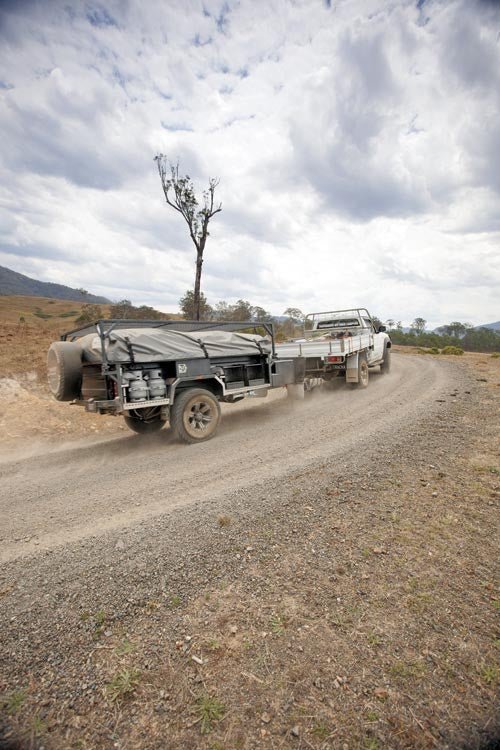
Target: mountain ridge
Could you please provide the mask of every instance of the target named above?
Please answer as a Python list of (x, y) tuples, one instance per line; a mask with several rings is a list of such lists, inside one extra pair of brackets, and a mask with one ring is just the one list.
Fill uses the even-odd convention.
[(43, 297), (55, 299), (68, 300), (98, 304), (106, 304), (111, 303), (109, 299), (105, 297), (89, 293), (85, 293), (80, 290), (64, 285), (51, 282), (45, 282), (37, 280), (15, 271), (6, 267), (0, 266), (0, 296), (22, 296)]

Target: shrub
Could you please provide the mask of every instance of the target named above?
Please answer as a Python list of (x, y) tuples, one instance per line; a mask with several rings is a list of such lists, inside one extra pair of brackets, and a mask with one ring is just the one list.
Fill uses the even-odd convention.
[(96, 304), (86, 303), (81, 307), (81, 313), (77, 319), (76, 317), (75, 323), (80, 324), (90, 323), (101, 318), (102, 318), (102, 310), (100, 306)]
[(464, 350), (462, 348), (455, 346), (446, 346), (442, 349), (441, 353), (445, 355), (455, 355), (460, 356), (464, 354)]

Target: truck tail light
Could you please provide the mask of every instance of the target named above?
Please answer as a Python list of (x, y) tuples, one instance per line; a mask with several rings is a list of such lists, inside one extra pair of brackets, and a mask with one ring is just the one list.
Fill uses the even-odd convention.
[(328, 355), (326, 358), (326, 361), (330, 363), (338, 363), (343, 361), (343, 357), (339, 356)]

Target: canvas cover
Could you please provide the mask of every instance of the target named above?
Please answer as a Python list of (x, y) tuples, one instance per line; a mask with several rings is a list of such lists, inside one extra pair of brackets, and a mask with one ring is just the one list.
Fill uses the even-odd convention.
[[(204, 346), (209, 357), (218, 358), (226, 356), (260, 354), (259, 345), (266, 354), (271, 351), (271, 345), (268, 339), (258, 335), (252, 335), (229, 331), (211, 330), (188, 332), (157, 328), (129, 328), (112, 331), (109, 338), (106, 338), (106, 355), (109, 362), (131, 362), (131, 350), (135, 362), (140, 363), (205, 358)], [(77, 340), (82, 348), (84, 361), (91, 363), (102, 363), (101, 338), (96, 334), (88, 334)]]

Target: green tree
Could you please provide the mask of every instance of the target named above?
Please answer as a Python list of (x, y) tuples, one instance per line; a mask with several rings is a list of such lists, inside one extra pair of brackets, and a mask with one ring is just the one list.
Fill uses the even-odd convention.
[(134, 315), (137, 319), (150, 320), (158, 320), (169, 319), (168, 315), (157, 310), (147, 305), (142, 305), (134, 309)]
[(127, 299), (123, 299), (114, 303), (110, 308), (110, 319), (124, 319), (133, 318), (135, 309), (131, 301)]
[[(196, 302), (193, 290), (187, 290), (183, 296), (179, 301), (180, 309), (185, 319), (190, 320), (210, 320), (213, 316), (213, 309), (208, 303), (204, 294), (201, 291), (198, 301)], [(198, 310), (198, 317), (196, 317), (196, 313)]]
[(165, 155), (159, 153), (155, 158), (165, 198), (168, 205), (181, 214), (188, 227), (190, 237), (196, 249), (196, 265), (195, 282), (193, 296), (194, 313), (193, 317), (196, 321), (202, 319), (201, 290), (201, 277), (204, 252), (207, 239), (209, 235), (208, 228), (210, 219), (216, 214), (222, 210), (222, 203), (215, 205), (215, 192), (220, 180), (210, 177), (208, 189), (203, 192), (203, 207), (199, 209), (199, 204), (194, 191), (194, 187), (189, 175), (183, 176), (179, 174), (179, 164), (171, 164)]
[(476, 351), (489, 352), (500, 351), (500, 332), (493, 329), (489, 329), (484, 327), (472, 328), (468, 330), (460, 342), (460, 346), (469, 351)]
[(304, 313), (298, 308), (289, 307), (282, 313), (294, 323), (292, 324), (303, 324), (305, 317)]
[(252, 306), (251, 311), (251, 319), (257, 322), (263, 322), (271, 320), (272, 317), (270, 313), (263, 308), (259, 306)]
[(225, 300), (217, 302), (213, 311), (213, 318), (220, 321), (229, 320), (231, 313), (231, 307)]
[(230, 306), (230, 319), (236, 321), (248, 321), (252, 319), (252, 315), (253, 309), (251, 303), (245, 300), (239, 299), (235, 304)]
[(302, 333), (302, 327), (305, 321), (305, 314), (298, 308), (289, 307), (284, 311), (284, 315), (288, 318), (282, 323), (282, 332), (286, 338), (293, 338)]
[(103, 314), (102, 309), (99, 305), (87, 303), (83, 304), (81, 309), (81, 313), (75, 321), (78, 324), (84, 324), (92, 322), (103, 318)]
[(418, 334), (422, 333), (425, 329), (427, 321), (421, 317), (417, 317), (413, 322), (411, 325), (411, 330)]
[(457, 321), (455, 321), (449, 324), (441, 326), (436, 330), (441, 334), (458, 337), (464, 336), (467, 332), (473, 328), (470, 324)]

